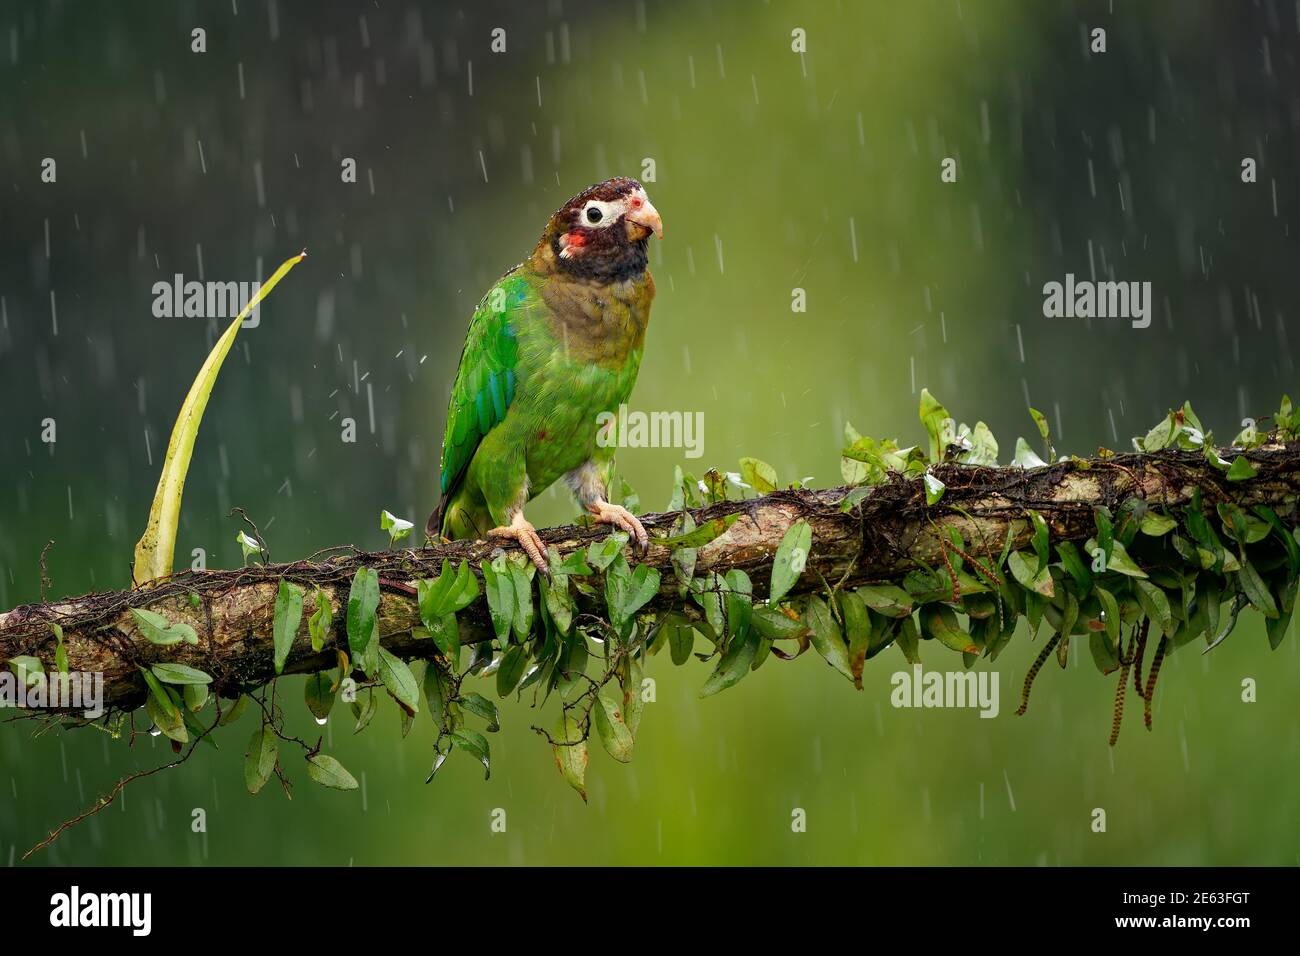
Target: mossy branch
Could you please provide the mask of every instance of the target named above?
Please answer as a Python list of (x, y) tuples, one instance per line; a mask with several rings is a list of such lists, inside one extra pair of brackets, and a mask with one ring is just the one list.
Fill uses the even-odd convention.
[[(1195, 498), (1206, 515), (1222, 504), (1270, 508), (1293, 528), (1300, 485), (1300, 442), (1260, 446), (1245, 453), (1256, 474), (1247, 481), (1231, 481), (1201, 453), (1174, 451), (1067, 460), (1037, 468), (936, 465), (930, 472), (947, 486), (940, 502), (929, 505), (923, 480), (892, 475), (846, 509), (848, 489), (779, 491), (690, 510), (696, 526), (736, 516), (724, 534), (698, 548), (694, 576), (743, 571), (754, 583), (754, 599), (765, 598), (777, 549), (792, 526), (807, 521), (812, 541), (807, 562), (786, 596), (853, 588), (866, 583), (902, 583), (910, 571), (949, 567), (955, 557), (977, 577), (1006, 576), (1000, 567), (1008, 540), (1013, 551), (1033, 545), (1036, 529), (1031, 511), (1044, 519), (1053, 544), (1081, 543), (1097, 534), (1095, 509), (1116, 513), (1131, 499), (1178, 520)], [(444, 560), (468, 560), (475, 573), (497, 546), (481, 541), (446, 543), (427, 548), (369, 553), (347, 547), (292, 563), (179, 573), (146, 587), (21, 606), (0, 615), (0, 661), (33, 656), (54, 672), (58, 625), (70, 670), (104, 673), (104, 704), (127, 709), (143, 703), (147, 690), (139, 668), (162, 662), (185, 664), (212, 675), (214, 689), (226, 697), (264, 685), (274, 678), (273, 620), (281, 580), (306, 588), (300, 624), (282, 670), (286, 675), (334, 669), (338, 650), (349, 650), (345, 624), (349, 586), (359, 568), (374, 568), (379, 579), (378, 633), (382, 647), (401, 659), (428, 658), (437, 653), (432, 640), (422, 635), (416, 582), (437, 576)], [(628, 562), (646, 564), (661, 572), (659, 590), (640, 612), (676, 610), (695, 620), (701, 615), (675, 578), (670, 548), (654, 544), (642, 560), (628, 551)], [(198, 642), (159, 646), (147, 639), (131, 609), (147, 609), (194, 629)], [(605, 530), (568, 525), (540, 532), (544, 542), (564, 556), (605, 537)], [(486, 602), (477, 601), (458, 614), (461, 644), (490, 641), (494, 633)], [(319, 651), (312, 650), (307, 623), (319, 594), (332, 605), (332, 635)], [(647, 514), (641, 519), (654, 536), (671, 534), (682, 513)], [(594, 600), (578, 594), (579, 611)]]

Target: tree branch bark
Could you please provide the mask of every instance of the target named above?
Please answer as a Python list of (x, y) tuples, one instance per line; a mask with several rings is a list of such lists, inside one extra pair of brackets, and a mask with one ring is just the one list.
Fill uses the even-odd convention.
[[(1269, 506), (1279, 513), (1293, 513), (1300, 489), (1300, 442), (1260, 447), (1245, 453), (1258, 474), (1247, 482), (1230, 482), (1199, 453), (1177, 452), (1064, 461), (1034, 469), (941, 465), (933, 471), (947, 486), (939, 503), (928, 507), (920, 481), (893, 476), (847, 512), (841, 506), (849, 489), (777, 491), (754, 499), (724, 502), (691, 511), (697, 523), (738, 514), (727, 533), (699, 549), (696, 574), (743, 569), (753, 580), (758, 597), (766, 593), (774, 552), (788, 528), (801, 519), (811, 524), (813, 545), (806, 568), (791, 595), (833, 586), (896, 580), (922, 563), (932, 566), (943, 560), (941, 540), (955, 526), (973, 557), (998, 557), (1009, 529), (1017, 547), (1027, 544), (1033, 531), (1026, 511), (1033, 508), (1049, 522), (1053, 541), (1082, 541), (1095, 533), (1093, 509), (1138, 496), (1155, 508), (1178, 512), (1199, 488), (1207, 515), (1218, 502)], [(56, 642), (51, 623), (62, 626), (71, 671), (103, 672), (105, 706), (127, 708), (143, 703), (146, 687), (136, 667), (169, 660), (200, 668), (214, 677), (214, 689), (229, 694), (273, 680), (272, 620), (278, 584), (282, 578), (306, 587), (302, 622), (283, 673), (310, 673), (336, 667), (335, 648), (346, 649), (345, 621), (348, 585), (359, 566), (375, 567), (381, 579), (379, 627), (382, 646), (402, 658), (428, 657), (433, 642), (411, 635), (419, 621), (415, 581), (437, 575), (443, 559), (468, 559), (476, 570), (497, 545), (478, 541), (447, 543), (428, 548), (366, 553), (349, 547), (333, 557), (230, 570), (185, 571), (148, 587), (21, 606), (0, 615), (0, 662), (21, 655), (36, 655), (52, 673)], [(197, 645), (154, 646), (140, 632), (129, 609), (147, 607), (190, 625), (200, 637)], [(314, 609), (316, 586), (334, 606), (334, 635), (321, 652), (312, 652), (305, 622)], [(661, 569), (663, 585), (649, 609), (682, 604), (667, 548), (653, 544), (643, 561)], [(541, 531), (542, 540), (564, 554), (604, 537), (610, 529), (567, 526)], [(463, 644), (491, 638), (486, 602), (477, 601), (460, 614)], [(679, 513), (642, 516), (648, 531), (668, 534)], [(1220, 450), (1230, 459), (1238, 450)]]

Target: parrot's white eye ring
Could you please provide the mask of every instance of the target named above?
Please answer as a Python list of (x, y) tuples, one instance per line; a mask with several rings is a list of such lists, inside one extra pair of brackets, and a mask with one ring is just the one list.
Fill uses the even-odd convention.
[(578, 217), (581, 225), (591, 228), (606, 228), (618, 219), (625, 210), (619, 202), (606, 202), (594, 199), (588, 201), (582, 209)]

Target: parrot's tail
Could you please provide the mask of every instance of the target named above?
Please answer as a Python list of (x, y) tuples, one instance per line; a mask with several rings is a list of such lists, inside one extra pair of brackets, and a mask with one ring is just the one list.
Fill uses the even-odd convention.
[(442, 529), (449, 496), (443, 496), (435, 509), (428, 517), (425, 530), (427, 538), (433, 542), (438, 542), (442, 536)]
[(444, 494), (426, 522), (426, 534), (433, 543), (484, 537), (492, 526), (490, 514), (486, 506), (466, 496), (460, 488), (450, 494)]

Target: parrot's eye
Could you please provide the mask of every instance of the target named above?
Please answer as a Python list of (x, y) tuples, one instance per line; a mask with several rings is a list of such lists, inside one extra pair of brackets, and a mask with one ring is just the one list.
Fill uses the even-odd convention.
[(586, 211), (586, 215), (587, 221), (594, 224), (598, 223), (602, 220), (603, 216), (601, 209), (595, 206), (591, 206)]

